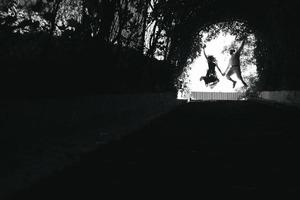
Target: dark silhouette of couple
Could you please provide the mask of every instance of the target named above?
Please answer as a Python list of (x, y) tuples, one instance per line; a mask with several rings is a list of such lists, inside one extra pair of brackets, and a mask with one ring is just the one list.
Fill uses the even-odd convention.
[(205, 51), (205, 47), (204, 45), (203, 52), (208, 64), (208, 69), (206, 75), (207, 76), (201, 76), (200, 81), (204, 80), (206, 86), (210, 86), (212, 89), (219, 81), (218, 77), (217, 77), (215, 68), (217, 68), (223, 76), (224, 76), (233, 83), (233, 87), (234, 89), (237, 82), (230, 77), (234, 74), (236, 74), (238, 79), (242, 82), (245, 87), (247, 87), (248, 86), (243, 79), (241, 74), (240, 61), (240, 55), (245, 43), (246, 39), (246, 37), (244, 37), (241, 45), (236, 52), (235, 49), (231, 49), (230, 52), (231, 57), (230, 58), (227, 68), (223, 74), (222, 72), (218, 66), (217, 61), (215, 57), (211, 55), (207, 56)]

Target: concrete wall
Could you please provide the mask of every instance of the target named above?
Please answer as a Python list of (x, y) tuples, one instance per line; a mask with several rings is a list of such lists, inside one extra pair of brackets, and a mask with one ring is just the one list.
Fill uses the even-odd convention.
[(173, 109), (181, 103), (176, 100), (176, 94), (168, 93), (155, 93), (157, 94), (115, 95), (105, 95), (81, 97), (59, 98), (27, 100), (0, 100), (0, 149), (0, 157), (5, 160), (0, 167), (0, 198), (19, 189), (25, 188), (38, 180), (79, 160), (82, 154), (93, 150), (99, 146), (107, 143), (115, 139), (119, 139), (135, 130), (141, 128), (151, 120)]
[(259, 98), (260, 98), (267, 101), (281, 103), (296, 106), (300, 108), (300, 91), (262, 91), (261, 93), (260, 91)]

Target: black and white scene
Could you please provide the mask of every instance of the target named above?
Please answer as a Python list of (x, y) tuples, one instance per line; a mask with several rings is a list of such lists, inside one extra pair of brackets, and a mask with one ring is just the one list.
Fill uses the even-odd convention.
[(128, 0), (0, 0), (0, 200), (7, 200), (102, 199), (172, 199), (176, 197), (182, 199), (223, 199), (237, 196), (241, 199), (256, 199), (261, 198), (300, 199), (300, 165), (298, 160), (300, 153), (300, 46), (299, 1), (283, 0)]

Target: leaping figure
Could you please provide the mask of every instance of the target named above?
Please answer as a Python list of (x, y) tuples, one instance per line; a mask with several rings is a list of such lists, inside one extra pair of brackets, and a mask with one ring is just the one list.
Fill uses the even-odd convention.
[(207, 76), (204, 76), (200, 77), (200, 81), (204, 80), (206, 86), (210, 86), (212, 88), (216, 86), (216, 85), (219, 81), (218, 77), (217, 77), (215, 68), (217, 68), (224, 77), (224, 73), (222, 73), (217, 63), (217, 61), (215, 57), (211, 55), (207, 56), (204, 47), (203, 49), (204, 55), (207, 61), (208, 65), (208, 69), (206, 75)]

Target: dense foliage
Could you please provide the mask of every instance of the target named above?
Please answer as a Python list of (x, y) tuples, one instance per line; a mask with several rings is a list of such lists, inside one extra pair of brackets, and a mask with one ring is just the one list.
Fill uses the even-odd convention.
[[(264, 2), (256, 0), (249, 2), (234, 0), (225, 1), (221, 0), (0, 0), (0, 56), (3, 63), (1, 70), (6, 81), (11, 76), (11, 83), (21, 85), (19, 80), (24, 72), (33, 81), (31, 73), (45, 80), (41, 74), (48, 75), (47, 67), (57, 70), (51, 75), (55, 80), (61, 71), (70, 72), (72, 68), (78, 69), (76, 78), (83, 72), (88, 76), (96, 74), (100, 77), (108, 77), (108, 73), (116, 74), (116, 77), (125, 77), (129, 84), (127, 90), (143, 91), (155, 90), (152, 88), (171, 88), (169, 84), (181, 87), (179, 83), (174, 83), (174, 79), (180, 75), (188, 64), (198, 55), (203, 42), (199, 33), (208, 28), (216, 34), (211, 34), (212, 39), (221, 28), (211, 26), (223, 21), (222, 30), (226, 30), (239, 38), (246, 34), (255, 34), (257, 39), (255, 53), (259, 76), (258, 89), (300, 89), (299, 72), (297, 66), (297, 49), (299, 30), (295, 28), (298, 24), (297, 19), (297, 6), (295, 2), (283, 1)], [(139, 67), (135, 67), (135, 57), (156, 63), (155, 58), (160, 60), (164, 67), (152, 67), (153, 75), (146, 80), (144, 85), (139, 83), (136, 78), (148, 73), (149, 66), (139, 61)], [(119, 83), (112, 87), (108, 87), (109, 83), (101, 82), (102, 90), (108, 90), (121, 85), (125, 87), (125, 81), (120, 83), (112, 79), (110, 84)], [(164, 75), (166, 82), (162, 77), (157, 87), (153, 85), (150, 80)], [(246, 29), (239, 29), (233, 21), (243, 21), (246, 25)], [(124, 61), (123, 57), (130, 57), (130, 52), (134, 52), (134, 58)], [(172, 74), (164, 74), (164, 68), (171, 68), (166, 70)], [(90, 70), (88, 66), (92, 65), (94, 70)], [(121, 69), (128, 69), (125, 74)], [(152, 86), (145, 87), (146, 82)], [(112, 50), (106, 52), (107, 47)], [(105, 60), (106, 56), (112, 60)], [(71, 77), (65, 74), (64, 78)], [(142, 86), (147, 88), (141, 90)], [(26, 61), (29, 66), (25, 66)]]

